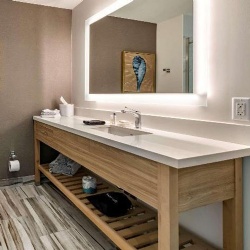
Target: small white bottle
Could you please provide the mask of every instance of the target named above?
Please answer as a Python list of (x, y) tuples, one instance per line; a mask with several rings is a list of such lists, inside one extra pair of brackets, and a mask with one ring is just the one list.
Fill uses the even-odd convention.
[(110, 115), (110, 124), (115, 125), (116, 125), (116, 113), (112, 113), (114, 114)]

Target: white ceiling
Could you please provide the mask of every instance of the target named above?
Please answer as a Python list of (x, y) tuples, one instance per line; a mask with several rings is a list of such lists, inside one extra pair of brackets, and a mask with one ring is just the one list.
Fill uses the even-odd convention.
[(72, 9), (74, 8), (84, 0), (11, 0), (13, 1), (27, 3), (40, 5), (54, 7), (68, 9)]

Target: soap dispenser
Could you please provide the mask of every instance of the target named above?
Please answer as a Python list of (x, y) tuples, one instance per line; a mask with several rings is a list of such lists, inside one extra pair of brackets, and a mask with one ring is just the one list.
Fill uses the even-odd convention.
[(110, 124), (115, 125), (116, 125), (116, 113), (114, 113), (110, 115)]

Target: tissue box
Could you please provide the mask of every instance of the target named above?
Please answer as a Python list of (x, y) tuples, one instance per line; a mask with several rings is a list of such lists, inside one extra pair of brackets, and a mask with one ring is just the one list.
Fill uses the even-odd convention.
[(61, 116), (64, 116), (69, 117), (74, 116), (74, 104), (60, 104), (59, 107), (60, 105), (60, 110)]

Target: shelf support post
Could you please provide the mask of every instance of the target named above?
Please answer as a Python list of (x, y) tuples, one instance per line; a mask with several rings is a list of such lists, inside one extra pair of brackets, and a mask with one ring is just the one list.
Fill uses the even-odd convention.
[(223, 201), (223, 250), (243, 250), (243, 210), (242, 187), (242, 158), (238, 159), (235, 159), (235, 172), (234, 170), (235, 185), (234, 198), (227, 200)]
[(179, 250), (179, 235), (178, 202), (178, 170), (161, 164), (159, 164), (158, 171), (158, 232), (159, 250)]

